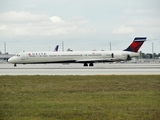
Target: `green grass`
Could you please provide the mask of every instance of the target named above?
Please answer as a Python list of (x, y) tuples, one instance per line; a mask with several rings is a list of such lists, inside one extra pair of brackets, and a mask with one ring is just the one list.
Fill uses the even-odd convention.
[(119, 75), (96, 76), (0, 76), (0, 119), (3, 120), (57, 120), (61, 119), (64, 120), (84, 120), (88, 119), (95, 120), (160, 120), (160, 75)]

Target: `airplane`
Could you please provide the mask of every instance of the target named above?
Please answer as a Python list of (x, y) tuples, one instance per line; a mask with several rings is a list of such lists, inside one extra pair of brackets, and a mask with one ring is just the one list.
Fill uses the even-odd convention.
[(58, 52), (59, 45), (57, 45), (54, 50), (54, 52)]
[(86, 66), (94, 66), (94, 63), (99, 62), (113, 62), (127, 60), (131, 60), (132, 57), (136, 57), (139, 56), (139, 52), (138, 51), (144, 42), (146, 41), (147, 37), (136, 37), (130, 45), (125, 49), (121, 51), (74, 51), (70, 52), (64, 51), (66, 52), (32, 52), (22, 52), (18, 54), (15, 55), (8, 60), (9, 63), (13, 63), (16, 68), (16, 64), (38, 64), (55, 63), (83, 63), (85, 67)]

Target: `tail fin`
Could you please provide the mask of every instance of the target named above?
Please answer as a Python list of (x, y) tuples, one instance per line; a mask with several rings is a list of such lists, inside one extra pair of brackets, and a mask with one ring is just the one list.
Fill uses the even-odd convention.
[(59, 45), (57, 45), (54, 50), (54, 52), (57, 52), (59, 47)]
[(124, 51), (137, 52), (138, 52), (138, 51), (144, 42), (146, 41), (147, 37), (136, 37), (130, 45), (129, 47), (124, 50)]

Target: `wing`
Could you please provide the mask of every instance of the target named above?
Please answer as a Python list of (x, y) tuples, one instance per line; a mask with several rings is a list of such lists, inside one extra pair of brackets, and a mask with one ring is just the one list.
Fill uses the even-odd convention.
[(75, 61), (79, 63), (90, 62), (96, 62), (105, 61), (102, 59), (78, 59)]

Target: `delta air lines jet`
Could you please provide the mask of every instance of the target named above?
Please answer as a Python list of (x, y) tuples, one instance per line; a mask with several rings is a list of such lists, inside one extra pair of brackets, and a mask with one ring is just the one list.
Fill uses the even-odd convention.
[(54, 50), (54, 52), (57, 52), (59, 47), (59, 45), (57, 45)]
[(135, 57), (139, 56), (139, 52), (138, 51), (142, 45), (146, 40), (147, 37), (136, 37), (133, 41), (129, 46), (129, 47), (125, 49), (122, 51), (78, 51), (66, 52), (68, 51), (62, 52), (22, 52), (12, 57), (8, 60), (9, 63), (13, 63), (15, 67), (17, 63), (18, 64), (38, 64), (55, 63), (83, 63), (85, 67), (86, 66), (94, 66), (94, 63), (99, 62), (111, 62), (127, 60), (131, 60), (132, 57)]

